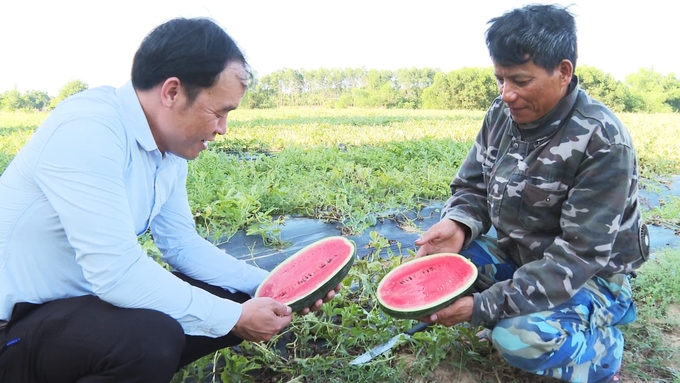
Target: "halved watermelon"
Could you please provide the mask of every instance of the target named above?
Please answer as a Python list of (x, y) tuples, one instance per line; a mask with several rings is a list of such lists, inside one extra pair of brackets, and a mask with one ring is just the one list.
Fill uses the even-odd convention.
[(324, 297), (341, 282), (348, 273), (354, 262), (356, 249), (354, 242), (341, 236), (331, 236), (315, 242), (303, 248), (275, 267), (262, 282), (255, 293), (255, 297), (270, 297), (291, 307), (294, 312), (311, 306), (317, 300)]
[(477, 267), (465, 257), (454, 253), (440, 253), (423, 257), (404, 263), (392, 270), (381, 279), (376, 292), (379, 305), (384, 312), (393, 317), (403, 319), (415, 319), (422, 318), (434, 313), (451, 304), (461, 297), (471, 293), (473, 284), (477, 278)]

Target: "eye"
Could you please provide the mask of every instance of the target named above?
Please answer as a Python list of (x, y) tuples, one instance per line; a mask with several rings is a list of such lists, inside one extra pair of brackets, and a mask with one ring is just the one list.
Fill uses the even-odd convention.
[(223, 119), (221, 118), (225, 117), (219, 114), (215, 113), (216, 118), (219, 119)]

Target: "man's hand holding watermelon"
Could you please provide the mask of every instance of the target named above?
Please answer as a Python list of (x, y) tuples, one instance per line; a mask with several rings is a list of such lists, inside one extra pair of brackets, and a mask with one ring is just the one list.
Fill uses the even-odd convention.
[[(414, 242), (419, 248), (415, 258), (419, 258), (430, 254), (447, 253), (458, 253), (462, 247), (466, 237), (467, 227), (449, 219), (444, 219), (434, 225), (419, 238)], [(420, 318), (421, 321), (431, 324), (436, 323), (446, 326), (451, 326), (459, 323), (471, 321), (473, 306), (473, 297), (463, 297), (456, 301), (451, 305), (425, 318)]]

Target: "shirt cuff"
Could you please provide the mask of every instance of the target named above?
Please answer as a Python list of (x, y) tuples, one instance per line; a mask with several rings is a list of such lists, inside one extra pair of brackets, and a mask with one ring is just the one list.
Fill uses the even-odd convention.
[(199, 336), (206, 336), (216, 338), (227, 335), (233, 328), (240, 318), (242, 311), (242, 307), (239, 303), (226, 299), (215, 297), (212, 311), (201, 326), (192, 331), (185, 331), (186, 335)]
[(470, 323), (473, 327), (482, 326), (489, 327), (494, 325), (497, 320), (492, 319), (490, 309), (488, 306), (489, 301), (484, 299), (483, 298), (481, 293), (474, 293), (473, 296), (474, 301), (473, 306), (473, 310), (472, 317)]
[(248, 294), (252, 297), (254, 297), (256, 291), (259, 286), (265, 278), (269, 273), (267, 270), (263, 269), (253, 266), (251, 266), (253, 269), (248, 271), (248, 277), (250, 281), (251, 288), (247, 289), (244, 289), (244, 293)]

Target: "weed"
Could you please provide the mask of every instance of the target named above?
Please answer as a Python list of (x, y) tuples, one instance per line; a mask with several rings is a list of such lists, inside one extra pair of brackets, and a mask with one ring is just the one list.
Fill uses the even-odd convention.
[[(657, 253), (639, 270), (637, 278), (633, 279), (632, 283), (635, 301), (638, 307), (638, 320), (621, 328), (626, 340), (626, 350), (624, 362), (629, 372), (641, 379), (662, 379), (667, 382), (675, 382), (680, 380), (680, 367), (678, 355), (680, 351), (680, 345), (670, 346), (663, 340), (670, 334), (678, 334), (675, 329), (680, 325), (680, 319), (677, 312), (673, 313), (669, 311), (671, 305), (677, 304), (680, 293), (680, 251), (667, 249)], [(675, 357), (677, 361), (673, 364), (669, 361)]]

